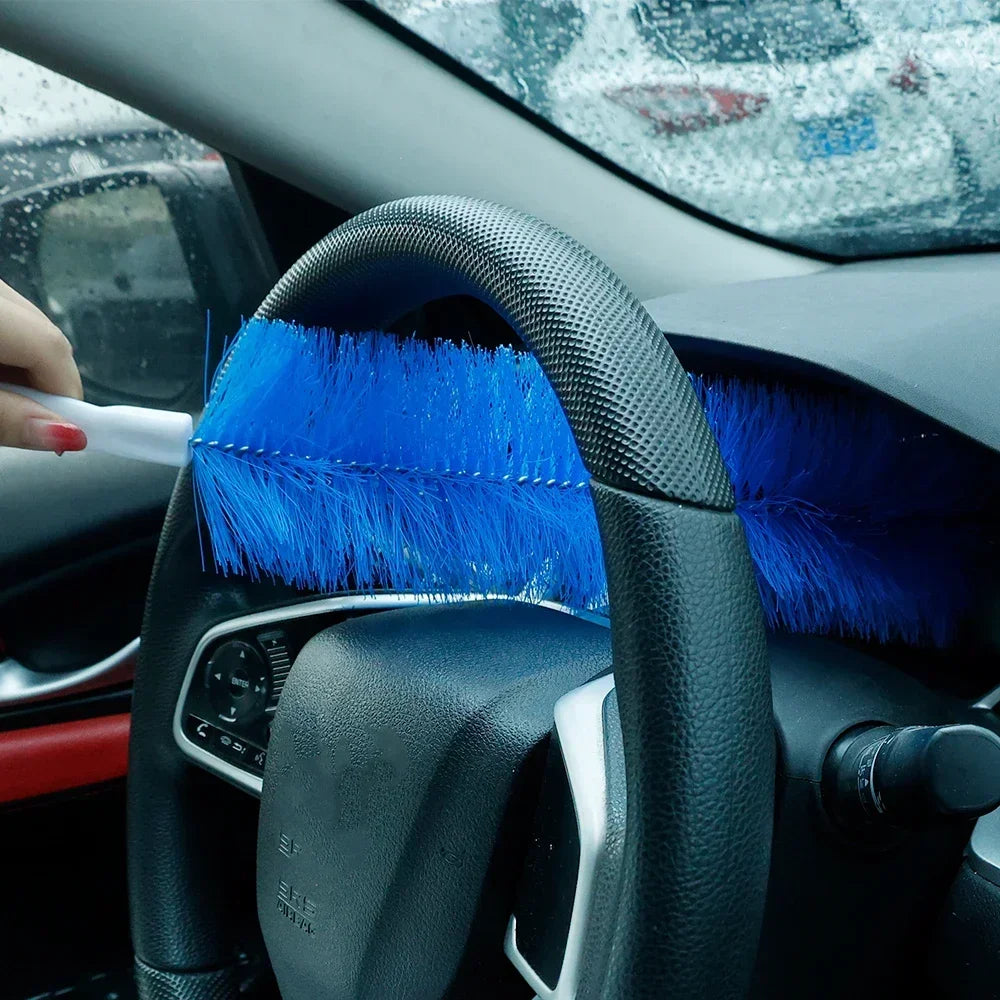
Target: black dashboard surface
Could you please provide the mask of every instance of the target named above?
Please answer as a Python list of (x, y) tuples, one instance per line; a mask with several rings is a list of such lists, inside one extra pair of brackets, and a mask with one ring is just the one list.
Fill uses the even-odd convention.
[(993, 449), (1000, 449), (1000, 254), (987, 253), (867, 262), (839, 266), (813, 275), (724, 285), (665, 296), (643, 303), (684, 360), (687, 353), (747, 354), (765, 368), (787, 367), (789, 360), (862, 384), (898, 400)]

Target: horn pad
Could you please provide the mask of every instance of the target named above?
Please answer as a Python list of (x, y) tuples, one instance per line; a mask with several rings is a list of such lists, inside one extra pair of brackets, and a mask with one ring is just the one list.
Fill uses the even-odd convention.
[(353, 619), (319, 633), (302, 649), (287, 680), (274, 721), (263, 788), (258, 841), (258, 914), (283, 1000), (429, 1000), (522, 996), (525, 986), (503, 954), (504, 936), (535, 810), (555, 703), (561, 695), (610, 668), (610, 633), (603, 627), (556, 611), (521, 604), (488, 602), (387, 611)]

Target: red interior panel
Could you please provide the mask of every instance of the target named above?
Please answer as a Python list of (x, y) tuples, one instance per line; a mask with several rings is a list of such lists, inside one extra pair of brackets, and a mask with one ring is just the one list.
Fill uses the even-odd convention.
[(129, 713), (43, 726), (0, 733), (0, 803), (22, 800), (99, 783), (124, 776), (127, 770), (128, 741), (130, 722)]

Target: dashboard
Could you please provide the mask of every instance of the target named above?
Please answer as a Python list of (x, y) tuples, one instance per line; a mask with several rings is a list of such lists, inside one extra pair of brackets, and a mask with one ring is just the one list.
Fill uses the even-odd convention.
[(1000, 257), (994, 253), (859, 262), (805, 276), (736, 283), (659, 297), (644, 303), (681, 358), (753, 361), (780, 376), (811, 370), (836, 383), (850, 382), (893, 398), (995, 451), (1000, 450), (1000, 355), (996, 350), (996, 318), (1000, 313)]

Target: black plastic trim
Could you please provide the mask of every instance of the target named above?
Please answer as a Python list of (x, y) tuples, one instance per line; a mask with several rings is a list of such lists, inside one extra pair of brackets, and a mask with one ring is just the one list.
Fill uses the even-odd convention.
[(571, 790), (557, 731), (553, 735), (546, 764), (541, 795), (530, 846), (518, 890), (514, 913), (517, 924), (516, 947), (525, 960), (551, 990), (555, 990), (562, 970), (573, 913), (580, 862), (580, 833)]
[(55, 702), (44, 702), (6, 711), (0, 713), (0, 733), (52, 724), (77, 721), (131, 712), (132, 690), (130, 685), (112, 690), (99, 692)]

